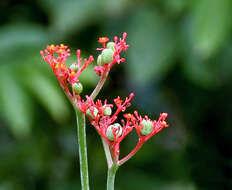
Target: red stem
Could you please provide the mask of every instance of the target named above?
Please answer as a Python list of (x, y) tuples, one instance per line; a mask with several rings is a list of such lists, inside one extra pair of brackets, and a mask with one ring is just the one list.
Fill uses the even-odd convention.
[(123, 164), (131, 158), (134, 154), (138, 152), (138, 151), (142, 146), (144, 143), (144, 141), (140, 139), (139, 140), (135, 148), (126, 156), (120, 160), (119, 161), (119, 165), (122, 165)]
[(91, 93), (90, 97), (93, 101), (94, 100), (100, 91), (109, 73), (110, 68), (108, 66), (105, 71), (103, 73), (100, 80), (99, 81), (93, 92)]

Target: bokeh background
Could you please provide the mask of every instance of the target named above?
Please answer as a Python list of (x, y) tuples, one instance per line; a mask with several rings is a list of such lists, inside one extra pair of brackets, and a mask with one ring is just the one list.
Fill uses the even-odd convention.
[[(80, 190), (79, 168), (75, 120), (74, 112), (62, 92), (56, 80), (48, 66), (41, 58), (39, 51), (45, 48), (47, 44), (58, 44), (63, 43), (69, 45), (73, 51), (73, 55), (69, 60), (70, 64), (75, 58), (75, 49), (81, 48), (85, 57), (91, 54), (96, 56), (97, 40), (99, 36), (108, 36), (112, 39), (114, 35), (121, 35), (125, 30), (128, 34), (128, 42), (131, 46), (125, 54), (127, 62), (113, 68), (106, 84), (98, 98), (113, 100), (118, 94), (123, 98), (133, 91), (136, 95), (129, 110), (136, 109), (154, 119), (158, 117), (160, 112), (168, 112), (170, 127), (164, 130), (147, 142), (137, 155), (120, 168), (116, 177), (116, 190), (132, 190), (226, 190), (232, 189), (231, 119), (232, 109), (232, 0), (90, 0), (0, 0), (0, 190)], [(93, 128), (89, 125), (87, 129), (90, 178), (91, 182), (91, 189), (98, 190), (105, 189), (107, 167), (100, 139)], [(94, 87), (98, 79), (91, 68), (86, 71), (81, 80), (85, 89), (84, 93), (89, 94)], [(136, 142), (136, 136), (132, 134), (122, 145), (122, 155), (126, 155)]]

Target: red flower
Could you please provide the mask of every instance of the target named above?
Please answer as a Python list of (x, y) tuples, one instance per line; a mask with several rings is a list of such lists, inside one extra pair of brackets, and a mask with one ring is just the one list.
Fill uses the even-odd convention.
[[(121, 124), (117, 123), (116, 121), (118, 117), (119, 113), (124, 112), (131, 104), (130, 102), (134, 95), (132, 92), (129, 97), (128, 97), (123, 101), (120, 97), (114, 98), (114, 103), (116, 107), (114, 114), (110, 115), (105, 115), (104, 112), (107, 106), (111, 108), (115, 107), (111, 104), (107, 104), (107, 100), (105, 100), (103, 104), (102, 101), (98, 100), (95, 103), (90, 97), (86, 96), (86, 101), (79, 99), (77, 106), (89, 119), (91, 123), (96, 129), (100, 136), (102, 136), (109, 145), (111, 149), (113, 157), (115, 160), (122, 164), (137, 152), (147, 140), (160, 131), (165, 127), (169, 127), (168, 126), (165, 120), (168, 115), (165, 113), (160, 114), (158, 121), (149, 119), (147, 116), (143, 117), (139, 115), (137, 111), (134, 112), (134, 114), (130, 113), (123, 114), (124, 120), (121, 120)], [(123, 140), (134, 128), (137, 133), (139, 138), (138, 143), (134, 149), (126, 156), (123, 159), (119, 160), (120, 148), (120, 144)], [(144, 120), (152, 125), (148, 134), (142, 134), (143, 127), (147, 127), (143, 123)]]
[(94, 60), (93, 56), (89, 56), (89, 58), (88, 59), (84, 59), (84, 63), (81, 67), (82, 62), (82, 58), (80, 58), (81, 51), (77, 49), (77, 63), (73, 63), (72, 65), (73, 65), (78, 69), (74, 69), (66, 65), (66, 60), (70, 55), (70, 49), (66, 46), (62, 44), (58, 45), (48, 45), (46, 49), (45, 50), (40, 52), (43, 59), (49, 64), (57, 78), (61, 86), (65, 91), (70, 98), (73, 99), (75, 94), (75, 92), (70, 92), (68, 88), (68, 84), (72, 85), (75, 83), (79, 82), (79, 77), (80, 75), (87, 66), (91, 64)]
[(107, 37), (100, 37), (98, 40), (98, 42), (103, 44), (103, 47), (105, 47), (106, 42), (110, 41), (109, 40), (109, 38)]
[[(121, 64), (119, 63), (124, 62), (125, 62), (125, 59), (120, 57), (120, 53), (123, 51), (126, 51), (128, 49), (129, 45), (127, 45), (125, 40), (126, 40), (127, 33), (125, 31), (123, 34), (123, 37), (118, 39), (118, 38), (116, 35), (114, 38), (114, 49), (113, 58), (111, 62), (102, 66), (96, 66), (96, 68), (94, 69), (97, 75), (98, 74), (99, 76), (103, 76), (102, 75), (105, 71), (109, 71), (115, 63)], [(107, 42), (110, 40), (106, 37), (102, 37), (97, 41), (103, 45), (103, 48), (97, 48), (97, 50), (102, 51), (105, 49), (106, 49), (106, 42)]]

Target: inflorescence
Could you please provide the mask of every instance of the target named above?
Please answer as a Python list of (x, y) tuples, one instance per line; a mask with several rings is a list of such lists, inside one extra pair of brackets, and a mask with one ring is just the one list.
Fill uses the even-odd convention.
[[(98, 133), (109, 145), (113, 159), (120, 164), (122, 164), (134, 155), (142, 146), (145, 142), (168, 125), (165, 121), (168, 115), (167, 113), (161, 113), (158, 120), (152, 120), (146, 116), (142, 117), (136, 110), (134, 113), (124, 113), (121, 122), (117, 122), (118, 114), (127, 110), (125, 109), (131, 105), (131, 101), (134, 96), (133, 92), (123, 101), (120, 97), (114, 98), (114, 104), (108, 104), (106, 99), (103, 103), (101, 100), (94, 101), (96, 93), (100, 89), (110, 70), (117, 62), (119, 64), (125, 62), (125, 58), (121, 58), (120, 53), (127, 50), (129, 46), (126, 43), (126, 39), (127, 33), (123, 33), (123, 38), (114, 37), (114, 42), (109, 42), (109, 38), (105, 37), (99, 38), (98, 42), (102, 44), (103, 47), (96, 49), (101, 52), (97, 59), (97, 64), (94, 68), (95, 73), (100, 76), (99, 82), (93, 93), (89, 96), (85, 95), (86, 101), (80, 95), (83, 89), (82, 83), (78, 80), (81, 74), (94, 60), (93, 56), (91, 56), (83, 62), (81, 56), (81, 51), (77, 49), (77, 62), (72, 63), (69, 67), (66, 64), (66, 60), (70, 55), (70, 49), (66, 46), (62, 44), (58, 45), (49, 45), (45, 50), (40, 52), (44, 60), (49, 64), (63, 89), (75, 107), (86, 115)], [(136, 130), (138, 137), (138, 142), (134, 149), (129, 154), (123, 158), (119, 160), (120, 148), (120, 144), (127, 135), (132, 132), (133, 129)], [(115, 110), (113, 114), (112, 109)]]

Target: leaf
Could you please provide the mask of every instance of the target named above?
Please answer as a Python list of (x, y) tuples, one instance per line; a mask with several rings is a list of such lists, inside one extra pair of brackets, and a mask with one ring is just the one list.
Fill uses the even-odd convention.
[(53, 31), (57, 34), (63, 36), (64, 34), (66, 35), (75, 30), (75, 29), (80, 30), (85, 25), (89, 23), (94, 19), (99, 18), (103, 11), (102, 3), (99, 3), (99, 1), (91, 0), (84, 0), (86, 1), (78, 0), (65, 0), (67, 1), (59, 0), (41, 0), (42, 4), (47, 8), (47, 11), (49, 11), (49, 15), (51, 15), (51, 22), (52, 24), (51, 29), (53, 33)]
[(1, 44), (0, 48), (1, 56), (1, 64), (21, 64), (24, 62), (25, 58), (30, 57), (33, 52), (37, 51), (37, 53), (38, 53), (41, 47), (48, 43), (49, 39), (49, 37), (48, 32), (45, 31), (43, 27), (35, 25), (23, 24), (15, 24), (13, 25), (8, 25), (4, 27), (1, 28), (0, 33), (0, 38)]
[(23, 48), (28, 47), (37, 47), (42, 45), (46, 42), (48, 41), (49, 37), (46, 30), (42, 27), (38, 25), (27, 24), (23, 23), (18, 23), (16, 24), (8, 25), (4, 27), (1, 28), (0, 35), (1, 46), (0, 47), (0, 51), (5, 51), (17, 47), (22, 49), (23, 44)]
[(132, 20), (128, 30), (128, 38), (130, 46), (128, 53), (128, 60), (129, 64), (126, 65), (127, 72), (130, 78), (135, 84), (139, 85), (143, 85), (155, 79), (161, 79), (170, 68), (172, 64), (171, 58), (173, 57), (174, 51), (174, 39), (172, 33), (172, 27), (166, 23), (162, 17), (155, 11), (151, 9), (147, 8), (148, 9), (140, 9), (135, 15)]
[(192, 25), (191, 27), (192, 31), (191, 35), (192, 41), (193, 46), (196, 52), (202, 56), (206, 57), (211, 56), (217, 52), (225, 43), (228, 38), (231, 27), (231, 11), (232, 5), (231, 0), (202, 0), (196, 2), (193, 9), (192, 16)]
[(49, 113), (53, 118), (55, 120), (60, 123), (62, 123), (66, 121), (69, 117), (70, 113), (69, 107), (68, 107), (61, 90), (58, 90), (58, 85), (53, 84), (53, 82), (43, 73), (36, 69), (36, 68), (37, 67), (33, 66), (28, 65), (24, 72), (23, 81), (25, 85), (35, 97), (44, 107)]
[(22, 88), (11, 69), (8, 67), (1, 67), (0, 76), (0, 99), (2, 114), (3, 116), (6, 120), (13, 133), (18, 136), (24, 136), (29, 134), (30, 132), (34, 114), (33, 109), (32, 110), (33, 105), (30, 98), (29, 97)]

